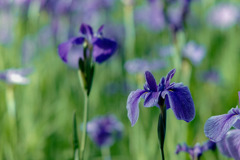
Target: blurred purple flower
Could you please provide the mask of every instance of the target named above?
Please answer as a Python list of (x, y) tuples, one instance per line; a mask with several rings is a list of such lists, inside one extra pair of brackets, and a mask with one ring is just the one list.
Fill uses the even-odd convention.
[(19, 5), (23, 5), (21, 4), (25, 5), (29, 4), (32, 0), (15, 0), (15, 3)]
[(186, 21), (188, 15), (190, 11), (190, 5), (192, 1), (193, 0), (181, 0), (177, 1), (171, 1), (167, 2), (171, 5), (167, 6), (167, 13), (165, 13), (166, 15), (166, 20), (168, 23), (170, 27), (174, 34), (180, 30), (182, 30), (184, 26), (183, 25)]
[(103, 116), (97, 117), (87, 123), (87, 132), (89, 136), (96, 145), (100, 147), (108, 147), (112, 146), (115, 142), (115, 141), (120, 139), (122, 138), (123, 128), (123, 124), (117, 120), (117, 118), (113, 115), (105, 115), (107, 116)]
[(228, 157), (231, 157), (235, 159), (235, 160), (239, 160), (240, 158), (240, 129), (235, 129), (228, 131), (226, 135), (225, 135), (221, 141), (217, 142), (217, 146), (220, 152), (224, 155)]
[(116, 1), (114, 0), (97, 0), (99, 1), (93, 0), (89, 0), (87, 1), (82, 1), (84, 2), (80, 5), (85, 6), (82, 9), (86, 12), (92, 12), (102, 9), (107, 9), (113, 7), (113, 6)]
[(53, 15), (58, 15), (58, 16), (62, 14), (66, 14), (71, 12), (72, 2), (72, 0), (41, 0), (41, 10), (44, 10)]
[(106, 84), (107, 85), (103, 88), (103, 92), (104, 92), (109, 96), (113, 96), (113, 97), (117, 95), (118, 96), (120, 94), (127, 95), (125, 94), (132, 90), (133, 86), (134, 85), (130, 85), (124, 81), (121, 82), (114, 82)]
[(174, 46), (172, 45), (166, 45), (168, 46), (164, 46), (160, 47), (159, 51), (159, 55), (165, 57), (165, 56), (169, 56), (173, 55), (174, 51)]
[(26, 76), (32, 73), (32, 69), (27, 68), (25, 69), (10, 69), (3, 71), (5, 72), (0, 72), (0, 80), (4, 81), (9, 84), (17, 84), (24, 85), (29, 83), (29, 79)]
[(177, 119), (182, 120), (189, 122), (193, 120), (195, 116), (195, 110), (194, 105), (191, 94), (187, 86), (185, 86), (181, 83), (171, 83), (170, 85), (170, 81), (174, 75), (176, 71), (177, 70), (173, 69), (167, 74), (166, 78), (164, 77), (163, 76), (158, 86), (152, 74), (148, 71), (145, 72), (146, 84), (145, 82), (144, 88), (143, 90), (139, 89), (135, 90), (137, 91), (132, 91), (128, 97), (127, 103), (128, 117), (130, 121), (132, 126), (137, 122), (139, 115), (139, 104), (141, 96), (144, 100), (145, 99), (144, 103), (144, 107), (151, 107), (155, 106), (159, 107), (159, 103), (163, 104), (165, 99), (166, 110), (167, 109), (171, 108), (173, 111)]
[(164, 62), (160, 60), (156, 60), (148, 61), (143, 59), (137, 58), (138, 59), (129, 60), (126, 62), (124, 66), (128, 73), (132, 74), (139, 73), (143, 73), (148, 70), (149, 71), (155, 71), (159, 69), (164, 68), (166, 66), (165, 62)]
[(198, 159), (200, 158), (205, 151), (211, 150), (215, 150), (216, 148), (216, 143), (211, 141), (207, 141), (207, 142), (202, 145), (202, 146), (198, 143), (193, 147), (189, 147), (185, 144), (181, 145), (177, 145), (176, 154), (180, 154), (178, 153), (183, 152), (189, 153), (192, 159), (193, 160), (197, 158)]
[(5, 7), (4, 9), (0, 10), (0, 44), (7, 44), (12, 42), (14, 37), (14, 33), (13, 30), (14, 32), (15, 19), (12, 13), (8, 10), (7, 11)]
[(183, 57), (185, 57), (189, 59), (192, 63), (194, 65), (199, 65), (204, 57), (205, 57), (206, 53), (206, 51), (205, 47), (201, 46), (197, 44), (193, 41), (191, 41), (187, 43), (184, 47), (182, 51)]
[(229, 114), (225, 114), (217, 116), (213, 116), (208, 119), (205, 124), (204, 129), (205, 135), (211, 140), (215, 142), (218, 142), (222, 140), (230, 128), (233, 127), (240, 129), (240, 110), (237, 105), (237, 107), (236, 108), (232, 108), (228, 113)]
[(154, 31), (162, 31), (165, 26), (165, 21), (163, 13), (163, 7), (160, 1), (152, 1), (146, 5), (141, 7), (136, 10), (135, 16), (136, 22), (142, 24), (146, 26), (150, 29)]
[[(92, 54), (90, 50), (89, 49), (87, 57), (92, 55), (94, 59), (97, 63), (102, 63), (113, 55), (117, 48), (117, 44), (115, 41), (102, 37), (102, 33), (103, 27), (102, 25), (98, 30), (97, 35), (94, 35), (92, 27), (88, 25), (84, 24), (82, 24), (80, 28), (80, 32), (84, 35), (83, 36), (71, 38), (70, 40), (59, 45), (58, 50), (59, 55), (61, 58), (65, 63), (69, 63), (69, 59), (71, 59), (71, 56), (74, 55), (74, 58), (76, 62), (77, 65), (79, 58), (83, 58), (83, 49), (84, 43), (87, 43), (88, 47), (89, 48), (87, 49), (92, 48)], [(71, 54), (71, 50), (75, 45), (80, 46), (80, 48), (77, 54)]]
[(219, 83), (221, 80), (221, 76), (219, 72), (219, 71), (213, 69), (209, 69), (211, 70), (206, 71), (203, 73), (202, 74), (201, 80), (204, 82), (211, 82), (215, 84)]
[(173, 31), (175, 33), (183, 28), (183, 24), (181, 23), (183, 23), (181, 18), (182, 8), (179, 6), (175, 6), (173, 7), (169, 7), (168, 10), (167, 14), (168, 20), (169, 25), (170, 27)]
[(209, 23), (213, 26), (217, 28), (228, 28), (236, 24), (240, 17), (239, 16), (239, 8), (236, 6), (230, 3), (219, 3), (218, 5), (214, 6), (213, 7), (208, 14), (207, 21), (208, 19), (208, 23)]

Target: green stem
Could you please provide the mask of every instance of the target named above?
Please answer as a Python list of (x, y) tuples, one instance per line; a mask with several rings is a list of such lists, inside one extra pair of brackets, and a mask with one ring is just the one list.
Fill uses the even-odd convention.
[(11, 85), (7, 85), (6, 92), (6, 96), (7, 108), (9, 116), (13, 119), (17, 118), (16, 117), (16, 108), (15, 104), (14, 95), (13, 86)]
[[(172, 56), (172, 60), (174, 68), (176, 68), (176, 70), (179, 70), (181, 67), (181, 50), (178, 42), (176, 38), (173, 40), (174, 46), (174, 55)], [(179, 72), (175, 75), (176, 79), (179, 79)]]
[(126, 58), (129, 59), (134, 57), (135, 41), (135, 31), (134, 22), (133, 7), (132, 2), (131, 4), (130, 0), (125, 0), (124, 5), (124, 24), (126, 33), (125, 44), (125, 48)]
[(161, 152), (162, 160), (165, 160), (164, 153), (164, 145), (166, 130), (166, 105), (165, 107), (164, 102), (161, 98), (159, 101), (159, 104), (161, 112), (159, 116), (158, 125), (158, 136), (160, 147)]
[(73, 154), (74, 160), (79, 160), (79, 147), (78, 134), (77, 130), (78, 130), (76, 118), (76, 114), (74, 111), (73, 120), (73, 142), (74, 156)]
[(103, 160), (111, 160), (110, 148), (108, 147), (101, 147), (101, 151), (102, 157)]
[(82, 87), (83, 87), (84, 97), (84, 106), (83, 121), (83, 128), (80, 145), (80, 160), (83, 160), (84, 158), (84, 153), (86, 141), (86, 130), (88, 115), (88, 98), (89, 98), (86, 90), (84, 89), (81, 77), (81, 73), (80, 72), (82, 71), (77, 72), (79, 73), (79, 79)]
[(181, 81), (187, 86), (191, 85), (190, 84), (191, 75), (192, 71), (192, 67), (189, 61), (185, 59), (185, 60), (182, 61), (182, 76), (181, 74), (182, 78), (181, 76)]
[(17, 126), (16, 121), (16, 108), (15, 104), (14, 93), (13, 86), (11, 85), (7, 85), (6, 92), (6, 101), (7, 105), (8, 119), (8, 126), (10, 131), (11, 129), (11, 133), (7, 136), (11, 137), (9, 149), (9, 156), (13, 158), (9, 158), (11, 159), (15, 159), (12, 157), (17, 156), (17, 155), (15, 147), (17, 146), (18, 134)]

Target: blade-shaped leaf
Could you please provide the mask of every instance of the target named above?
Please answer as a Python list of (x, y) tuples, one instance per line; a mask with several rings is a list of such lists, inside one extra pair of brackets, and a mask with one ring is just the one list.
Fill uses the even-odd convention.
[(76, 114), (74, 111), (73, 120), (73, 151), (74, 155), (73, 153), (74, 160), (79, 160), (79, 143), (78, 139), (77, 126), (76, 118)]
[(162, 160), (166, 159), (164, 157), (164, 144), (166, 129), (166, 106), (163, 104), (160, 105), (161, 112), (159, 116), (158, 125), (158, 136), (160, 147), (162, 158)]

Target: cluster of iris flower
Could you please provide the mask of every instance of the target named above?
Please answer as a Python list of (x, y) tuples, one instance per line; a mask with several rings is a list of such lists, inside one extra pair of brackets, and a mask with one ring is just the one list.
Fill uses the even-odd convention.
[[(196, 114), (193, 100), (189, 88), (182, 83), (170, 83), (177, 69), (172, 69), (166, 76), (161, 78), (158, 85), (151, 71), (155, 71), (166, 66), (165, 62), (159, 61), (148, 61), (141, 59), (136, 59), (126, 62), (125, 67), (129, 73), (144, 73), (146, 82), (142, 89), (131, 91), (127, 99), (126, 110), (127, 108), (127, 116), (130, 120), (131, 126), (135, 125), (139, 117), (139, 105), (141, 98), (144, 99), (143, 107), (158, 107), (160, 112), (157, 129), (162, 158), (164, 160), (164, 144), (166, 132), (166, 119), (167, 115), (166, 110), (171, 109), (178, 120), (183, 120), (186, 122), (190, 122), (194, 119)], [(58, 46), (58, 52), (60, 57), (64, 63), (79, 70), (83, 89), (87, 94), (87, 102), (90, 93), (94, 75), (95, 62), (100, 64), (106, 61), (116, 53), (118, 43), (111, 39), (103, 37), (103, 26), (100, 26), (96, 33), (89, 24), (82, 24), (79, 29), (81, 36), (73, 37)], [(198, 143), (193, 147), (189, 147), (187, 144), (177, 145), (176, 154), (183, 152), (189, 153), (192, 160), (199, 159), (205, 151), (218, 149), (224, 155), (239, 160), (240, 158), (240, 110), (238, 106), (229, 110), (227, 114), (210, 117), (205, 123), (204, 132), (206, 136), (210, 139), (202, 145)], [(175, 0), (166, 0), (161, 2), (156, 0), (149, 0), (147, 6), (139, 8), (136, 12), (136, 18), (137, 23), (144, 22), (153, 30), (163, 30), (167, 25), (175, 37), (179, 31), (184, 29), (187, 16), (190, 11), (190, 5), (193, 0), (182, 0), (181, 5), (175, 5)], [(83, 132), (88, 133), (89, 137), (98, 147), (103, 148), (111, 147), (116, 141), (123, 137), (123, 124), (113, 115), (107, 115), (105, 116), (96, 117), (92, 120), (87, 122), (84, 127)], [(237, 8), (233, 5), (221, 3), (214, 8), (209, 12), (208, 20), (211, 26), (225, 29), (235, 25), (239, 18), (239, 13)], [(4, 81), (10, 86), (14, 84), (24, 85), (29, 83), (29, 79), (25, 77), (33, 71), (29, 69), (9, 69), (0, 73), (0, 80)], [(206, 48), (190, 40), (183, 48), (181, 52), (183, 57), (189, 59), (193, 65), (198, 66), (206, 54)], [(50, 11), (55, 16), (59, 13), (69, 13), (71, 8), (75, 8), (74, 3), (66, 2), (63, 7), (61, 2), (53, 1), (46, 2), (41, 0), (41, 9)], [(101, 4), (105, 4), (105, 8), (112, 6), (113, 2), (104, 0), (105, 3), (96, 2), (86, 3), (84, 10), (96, 10)], [(0, 40), (6, 37), (10, 37), (2, 34)], [(81, 151), (80, 153), (83, 154), (84, 148), (84, 146)], [(212, 79), (217, 79), (215, 75)], [(239, 94), (239, 103), (240, 101), (240, 91)], [(29, 1), (23, 1), (25, 4)], [(80, 155), (82, 160), (84, 156)]]

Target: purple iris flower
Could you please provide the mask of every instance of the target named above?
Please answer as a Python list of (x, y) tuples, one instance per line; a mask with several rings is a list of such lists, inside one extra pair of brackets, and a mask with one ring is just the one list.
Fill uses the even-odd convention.
[(165, 25), (165, 21), (163, 11), (163, 6), (160, 1), (159, 1), (153, 0), (155, 1), (150, 1), (148, 2), (150, 3), (145, 6), (141, 7), (137, 9), (135, 15), (136, 15), (135, 18), (137, 22), (145, 25), (150, 29), (154, 31), (160, 31), (164, 29)]
[(238, 7), (230, 3), (219, 3), (219, 4), (213, 7), (210, 11), (207, 18), (208, 22), (214, 27), (219, 28), (225, 29), (223, 28), (228, 28), (236, 24), (239, 20), (240, 13)]
[(211, 141), (208, 141), (206, 142), (202, 145), (201, 146), (198, 142), (194, 147), (189, 147), (185, 144), (181, 145), (177, 145), (176, 154), (180, 154), (178, 153), (183, 152), (189, 153), (192, 159), (198, 158), (201, 157), (204, 152), (210, 150), (215, 150), (216, 148), (216, 143)]
[(115, 141), (120, 139), (122, 136), (123, 128), (123, 124), (117, 120), (117, 118), (113, 115), (106, 115), (108, 116), (103, 116), (94, 118), (94, 119), (87, 123), (87, 132), (89, 136), (97, 146), (102, 147), (109, 147), (113, 145)]
[(174, 46), (172, 45), (168, 45), (160, 47), (159, 51), (159, 55), (162, 57), (172, 56), (174, 52)]
[[(183, 29), (184, 26), (183, 26), (186, 21), (188, 15), (190, 11), (190, 7), (192, 0), (185, 0), (173, 1), (169, 0), (171, 1), (165, 1), (165, 4), (167, 8), (166, 16), (166, 20), (169, 24), (170, 27), (174, 34), (180, 30)], [(170, 4), (169, 6), (167, 5), (168, 3)]]
[(145, 99), (144, 103), (144, 107), (149, 107), (158, 106), (159, 108), (158, 104), (163, 104), (165, 99), (166, 109), (167, 109), (171, 108), (173, 111), (177, 119), (182, 120), (189, 122), (193, 120), (195, 116), (195, 110), (193, 100), (190, 92), (187, 86), (185, 86), (181, 83), (171, 83), (170, 85), (170, 81), (174, 75), (176, 71), (177, 70), (173, 69), (167, 74), (166, 78), (164, 77), (163, 76), (160, 82), (157, 86), (154, 76), (148, 71), (145, 72), (146, 84), (144, 85), (144, 89), (139, 89), (135, 91), (132, 91), (128, 97), (127, 103), (128, 117), (130, 121), (132, 126), (137, 122), (139, 115), (139, 104), (141, 96), (144, 100)]
[[(218, 142), (222, 140), (232, 126), (233, 127), (240, 129), (240, 110), (237, 105), (237, 107), (235, 108), (233, 108), (226, 114), (215, 116), (210, 117), (206, 122), (205, 124), (204, 131), (206, 136), (211, 140), (215, 142)], [(240, 98), (240, 92), (238, 92), (239, 96)]]
[(184, 57), (189, 58), (193, 65), (199, 65), (206, 54), (206, 49), (202, 46), (197, 44), (193, 41), (191, 41), (187, 43), (184, 47), (182, 51)]
[(215, 84), (219, 84), (221, 81), (221, 75), (219, 71), (214, 69), (209, 69), (211, 70), (204, 71), (201, 75), (200, 80), (201, 78), (201, 81), (205, 83), (206, 82), (210, 82)]
[[(92, 55), (94, 59), (97, 63), (102, 63), (113, 55), (117, 48), (117, 43), (114, 41), (103, 37), (102, 34), (103, 26), (101, 26), (98, 30), (97, 35), (94, 35), (94, 33), (92, 27), (86, 24), (82, 24), (80, 28), (80, 32), (81, 32), (83, 36), (77, 37), (72, 38), (65, 42), (59, 45), (58, 49), (59, 55), (64, 62), (68, 63), (71, 58), (71, 56), (75, 56), (75, 60), (78, 61), (80, 57), (81, 58), (83, 59), (83, 49), (86, 44), (88, 48), (88, 53), (87, 57), (91, 56)], [(77, 54), (71, 54), (71, 49), (76, 45), (80, 47), (80, 50), (77, 51)], [(91, 53), (90, 49), (91, 50), (93, 51)]]
[(13, 14), (12, 12), (9, 12), (13, 9), (10, 7), (6, 7), (2, 9), (0, 7), (0, 44), (8, 44), (13, 42), (14, 37), (14, 33), (12, 32), (14, 29), (16, 21), (16, 19)]
[(136, 58), (137, 59), (129, 60), (124, 64), (125, 68), (128, 72), (128, 73), (132, 74), (137, 73), (143, 73), (148, 70), (148, 71), (152, 71), (164, 68), (166, 65), (166, 63), (160, 60), (155, 60), (149, 61), (144, 59)]
[(235, 159), (235, 160), (239, 160), (240, 158), (240, 129), (234, 129), (227, 132), (227, 133), (221, 141), (217, 142), (217, 146), (220, 152), (224, 155), (228, 157), (231, 157)]
[(29, 79), (26, 76), (30, 74), (31, 72), (32, 74), (32, 69), (26, 68), (28, 69), (9, 69), (3, 72), (0, 72), (0, 80), (2, 80), (9, 84), (17, 84), (24, 85), (29, 83)]

